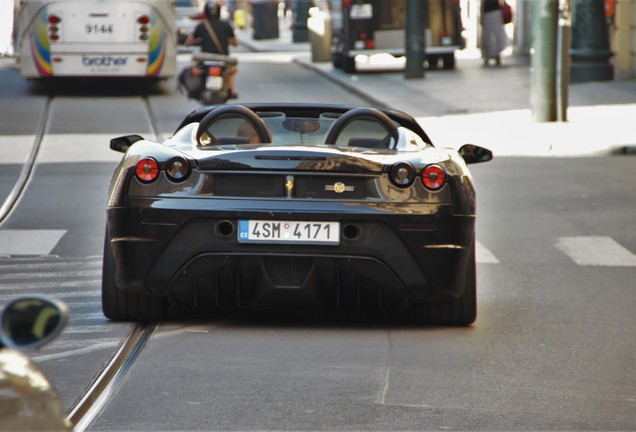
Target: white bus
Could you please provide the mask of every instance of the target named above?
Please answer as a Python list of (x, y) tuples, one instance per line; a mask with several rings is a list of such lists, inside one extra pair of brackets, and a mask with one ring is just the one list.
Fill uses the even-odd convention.
[(14, 0), (19, 3), (14, 21), (15, 35), (14, 44), (22, 76), (27, 79), (44, 79), (58, 77), (141, 77), (160, 79), (172, 77), (176, 72), (176, 37), (174, 0)]

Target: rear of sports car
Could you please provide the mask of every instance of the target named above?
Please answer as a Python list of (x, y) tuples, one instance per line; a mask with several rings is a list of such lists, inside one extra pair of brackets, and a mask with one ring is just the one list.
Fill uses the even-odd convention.
[(192, 151), (141, 141), (128, 150), (113, 179), (107, 216), (104, 275), (104, 313), (111, 319), (164, 319), (170, 307), (193, 307), (207, 311), (243, 308), (321, 308), (345, 311), (370, 310), (412, 314), (422, 322), (458, 325), (471, 324), (475, 318), (475, 284), (474, 241), (475, 201), (473, 185), (465, 163), (457, 153), (429, 147), (420, 152), (402, 152), (346, 148), (323, 145), (282, 145), (220, 146), (210, 149)]
[(127, 150), (111, 182), (104, 250), (103, 311), (108, 318), (158, 320), (168, 317), (171, 310), (190, 308), (207, 311), (243, 308), (325, 308), (348, 312), (368, 310), (410, 314), (423, 323), (466, 325), (474, 321), (476, 314), (474, 229), (475, 219), (475, 193), (463, 153), (433, 147), (414, 120), (402, 114), (389, 113), (391, 118), (375, 109), (327, 107), (320, 110), (294, 106), (281, 109), (222, 106), (187, 118), (172, 139), (160, 145), (134, 136), (114, 141), (114, 149)]

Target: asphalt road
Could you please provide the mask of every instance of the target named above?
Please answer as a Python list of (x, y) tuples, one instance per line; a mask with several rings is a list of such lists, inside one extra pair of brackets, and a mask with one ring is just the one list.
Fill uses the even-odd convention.
[[(501, 158), (472, 168), (478, 195), (478, 320), (469, 328), (419, 328), (371, 317), (346, 320), (322, 316), (249, 317), (236, 316), (210, 321), (182, 321), (162, 324), (90, 430), (549, 430), (565, 429), (636, 430), (636, 316), (633, 312), (636, 307), (636, 231), (633, 223), (635, 170), (632, 156), (589, 158)], [(185, 114), (199, 105), (174, 92), (173, 82), (146, 92), (147, 99), (138, 97), (138, 89), (116, 85), (59, 89), (49, 101), (46, 93), (24, 83), (14, 69), (0, 69), (0, 177), (0, 193), (6, 198), (33, 141), (43, 110), (50, 103), (50, 114), (32, 180), (9, 218), (0, 225), (0, 304), (20, 293), (48, 293), (70, 303), (73, 319), (66, 333), (50, 345), (32, 354), (59, 389), (68, 409), (114, 352), (129, 325), (110, 323), (102, 317), (99, 298), (106, 192), (119, 156), (108, 149), (108, 139), (122, 133), (152, 134), (151, 122), (155, 121), (163, 138), (170, 134)], [(302, 101), (363, 103), (331, 82), (291, 62), (285, 54), (240, 54), (239, 101)]]

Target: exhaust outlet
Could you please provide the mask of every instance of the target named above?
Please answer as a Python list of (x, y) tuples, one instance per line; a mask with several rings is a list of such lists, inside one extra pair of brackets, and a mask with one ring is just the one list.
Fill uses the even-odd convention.
[(344, 239), (351, 241), (355, 241), (359, 239), (361, 235), (361, 227), (357, 224), (348, 224), (343, 227), (342, 231), (342, 235)]
[(222, 220), (216, 224), (215, 230), (218, 236), (223, 238), (227, 238), (232, 236), (234, 233), (235, 229), (234, 224), (230, 221), (226, 220)]

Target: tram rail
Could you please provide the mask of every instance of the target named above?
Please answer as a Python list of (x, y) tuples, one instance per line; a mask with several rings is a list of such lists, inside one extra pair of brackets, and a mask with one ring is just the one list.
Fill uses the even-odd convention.
[[(114, 355), (93, 381), (78, 398), (74, 405), (67, 411), (66, 416), (73, 426), (74, 431), (86, 431), (121, 383), (123, 379), (158, 327), (160, 323), (139, 323), (133, 324), (122, 340)], [(0, 225), (7, 220), (22, 198), (27, 192), (29, 184), (32, 180), (39, 155), (48, 130), (51, 129), (52, 107), (56, 97), (64, 97), (49, 94), (45, 101), (35, 133), (33, 143), (23, 164), (18, 177), (9, 193), (0, 206)], [(157, 140), (163, 140), (158, 124), (147, 95), (139, 95), (143, 100), (143, 104), (147, 120), (151, 130)], [(55, 297), (54, 293), (50, 294)]]

